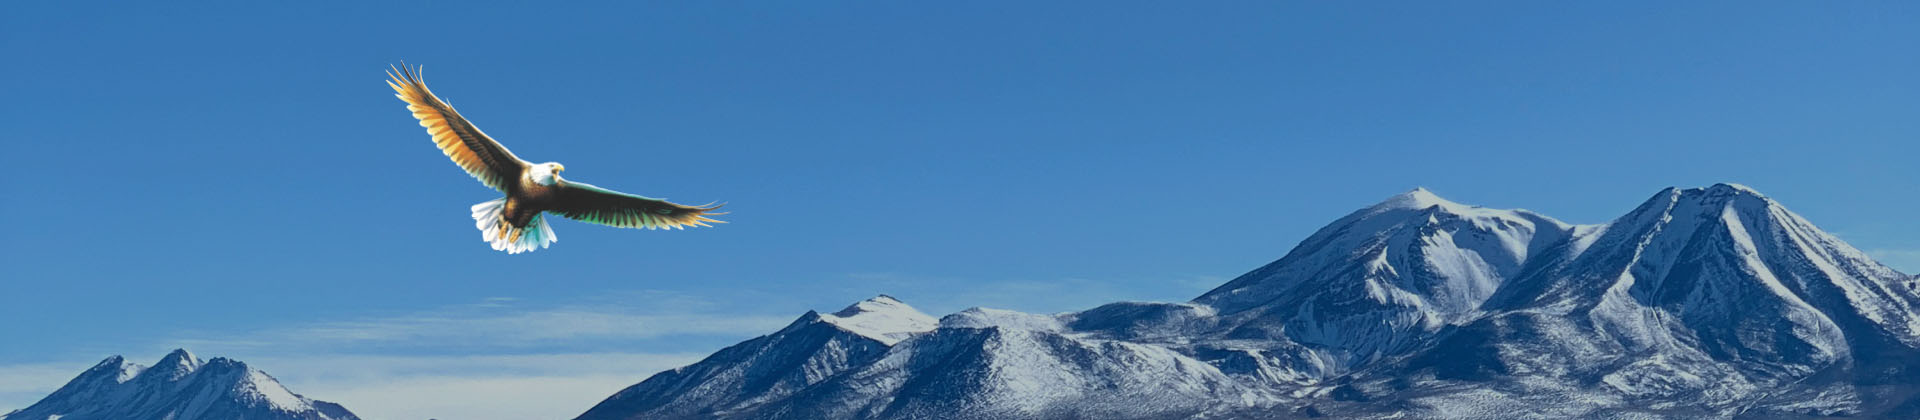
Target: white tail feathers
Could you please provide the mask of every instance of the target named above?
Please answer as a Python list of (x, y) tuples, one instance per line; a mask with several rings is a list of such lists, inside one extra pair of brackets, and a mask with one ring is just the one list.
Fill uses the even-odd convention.
[(524, 228), (511, 228), (502, 219), (502, 211), (507, 199), (501, 198), (473, 205), (471, 209), (477, 228), (482, 231), (482, 239), (490, 244), (493, 249), (505, 251), (514, 254), (529, 252), (546, 247), (558, 240), (542, 215), (535, 215)]

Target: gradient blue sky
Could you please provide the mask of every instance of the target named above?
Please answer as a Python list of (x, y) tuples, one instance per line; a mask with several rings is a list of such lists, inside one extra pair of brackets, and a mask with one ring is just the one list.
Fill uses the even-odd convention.
[[(1339, 215), (1420, 185), (1461, 203), (1532, 209), (1574, 223), (1605, 223), (1664, 187), (1744, 182), (1900, 269), (1920, 272), (1920, 161), (1920, 10), (1913, 2), (1628, 4), (1210, 2), (1205, 4), (993, 2), (736, 3), (692, 2), (500, 7), (451, 2), (363, 4), (81, 5), (27, 0), (0, 7), (0, 139), (9, 158), (0, 217), (8, 221), (0, 320), (0, 412), (27, 405), (97, 360), (116, 353), (151, 362), (173, 346), (252, 362), (308, 396), (335, 401), (374, 419), (567, 417), (643, 376), (776, 328), (808, 309), (832, 309), (884, 292), (937, 315), (976, 305), (1055, 313), (1115, 300), (1185, 300), (1273, 258)], [(566, 163), (570, 179), (685, 202), (728, 201), (730, 224), (711, 229), (647, 233), (555, 220), (560, 243), (536, 254), (507, 256), (481, 243), (466, 206), (497, 197), (442, 157), (381, 80), (399, 60), (425, 65), (429, 85), (524, 159)]]

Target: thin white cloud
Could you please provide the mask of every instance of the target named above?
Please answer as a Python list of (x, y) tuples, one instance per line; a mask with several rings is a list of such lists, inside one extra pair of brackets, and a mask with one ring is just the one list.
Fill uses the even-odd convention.
[(0, 414), (27, 407), (66, 383), (97, 362), (76, 361), (71, 363), (47, 363), (8, 365), (0, 365)]
[(257, 368), (267, 368), (289, 383), (314, 381), (327, 382), (350, 382), (412, 376), (573, 376), (603, 374), (613, 374), (645, 376), (690, 363), (707, 355), (703, 352), (669, 353), (559, 353), (537, 354), (398, 356), (394, 355), (347, 355), (337, 354), (289, 357), (263, 356), (242, 360)]
[(680, 334), (738, 334), (756, 331), (770, 331), (790, 320), (783, 317), (721, 317), (697, 315), (671, 315), (639, 314), (577, 309), (556, 309), (472, 317), (446, 316), (417, 316), (324, 323), (274, 332), (275, 342), (318, 341), (336, 343), (372, 342), (419, 342), (454, 343), (476, 341), (500, 345), (524, 344), (574, 339), (641, 339)]
[(217, 351), (254, 353), (274, 349), (296, 350), (302, 353), (386, 347), (448, 347), (509, 349), (557, 343), (611, 342), (632, 342), (677, 335), (752, 336), (773, 332), (798, 315), (734, 315), (680, 311), (696, 303), (649, 300), (643, 305), (593, 304), (531, 309), (511, 298), (490, 298), (481, 304), (453, 306), (403, 315), (317, 322), (237, 334), (189, 333), (186, 337), (169, 341), (166, 346)]
[[(309, 398), (339, 403), (363, 418), (382, 420), (454, 419), (489, 420), (570, 419), (601, 400), (656, 373), (699, 361), (705, 353), (565, 353), (551, 354), (438, 356), (336, 355), (240, 358), (251, 366), (269, 372), (290, 389)], [(88, 362), (0, 365), (0, 413), (27, 407), (92, 365)], [(201, 353), (204, 357), (228, 355)]]
[(365, 419), (405, 419), (521, 420), (530, 419), (570, 419), (614, 393), (658, 372), (690, 364), (706, 356), (694, 353), (654, 354), (642, 353), (553, 354), (468, 356), (369, 356), (337, 355), (291, 358), (261, 358), (248, 364), (268, 370), (294, 391), (312, 398), (340, 403)]
[(11, 365), (0, 365), (0, 393), (31, 392), (46, 392), (75, 377), (93, 364), (82, 362), (80, 363), (50, 363)]

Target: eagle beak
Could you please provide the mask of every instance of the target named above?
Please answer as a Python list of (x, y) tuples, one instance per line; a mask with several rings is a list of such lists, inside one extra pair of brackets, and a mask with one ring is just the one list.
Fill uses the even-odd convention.
[(555, 164), (555, 172), (563, 172), (566, 168), (562, 165)]

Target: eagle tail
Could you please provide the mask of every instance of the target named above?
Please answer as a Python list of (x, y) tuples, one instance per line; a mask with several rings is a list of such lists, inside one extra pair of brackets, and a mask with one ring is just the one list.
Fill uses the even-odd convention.
[(542, 215), (535, 215), (526, 226), (518, 228), (512, 227), (504, 219), (502, 214), (506, 201), (505, 197), (477, 204), (471, 207), (472, 217), (476, 222), (476, 226), (482, 233), (482, 239), (490, 244), (493, 249), (516, 254), (544, 248), (557, 241), (557, 237)]

